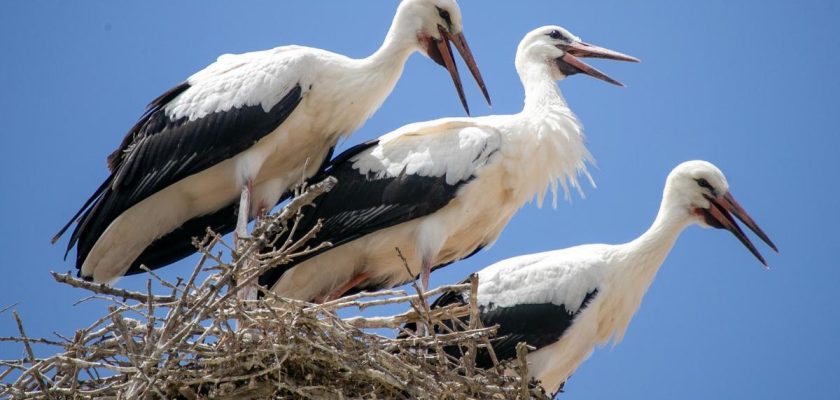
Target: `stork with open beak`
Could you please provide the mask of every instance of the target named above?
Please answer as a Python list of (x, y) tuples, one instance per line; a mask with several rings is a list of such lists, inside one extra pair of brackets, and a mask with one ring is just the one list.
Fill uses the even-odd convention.
[[(706, 161), (689, 161), (679, 165), (668, 176), (658, 214), (652, 225), (643, 235), (628, 243), (618, 245), (590, 244), (503, 260), (478, 272), (479, 283), (477, 297), (481, 321), (486, 326), (499, 325), (497, 336), (492, 342), (496, 356), (501, 360), (516, 358), (516, 344), (523, 341), (537, 349), (527, 355), (529, 374), (550, 393), (555, 393), (597, 345), (606, 343), (612, 336), (615, 343), (621, 340), (646, 291), (679, 235), (688, 226), (694, 224), (730, 230), (765, 267), (766, 261), (735, 221), (739, 219), (775, 252), (776, 246), (732, 196), (726, 178), (718, 168)], [(432, 308), (458, 303), (466, 304), (468, 293), (449, 292), (442, 295), (433, 303)], [(493, 367), (487, 351), (478, 354), (477, 363), (483, 368)], [(451, 355), (460, 356), (461, 349), (454, 347), (445, 350)], [(413, 325), (405, 328), (417, 331)]]
[[(325, 172), (339, 181), (332, 190), (317, 199), (314, 208), (306, 211), (297, 235), (306, 232), (320, 220), (324, 224), (311, 243), (330, 242), (334, 247), (299, 258), (289, 264), (279, 265), (261, 278), (260, 282), (282, 296), (309, 301), (322, 301), (360, 290), (374, 290), (396, 286), (420, 277), (425, 288), (432, 270), (471, 255), (494, 241), (517, 210), (536, 196), (541, 202), (550, 186), (556, 192), (558, 184), (565, 191), (578, 185), (578, 174), (587, 175), (585, 163), (591, 158), (584, 144), (581, 127), (559, 92), (556, 81), (577, 73), (584, 73), (614, 84), (621, 84), (578, 59), (582, 57), (597, 57), (625, 61), (639, 61), (633, 57), (587, 44), (561, 27), (547, 26), (528, 33), (518, 47), (515, 63), (526, 93), (524, 109), (519, 114), (464, 118), (448, 118), (407, 125), (376, 140), (352, 148), (332, 161)], [(409, 268), (408, 272), (395, 248), (399, 249)], [(284, 243), (287, 238), (280, 238), (274, 243)]]
[(77, 248), (76, 263), (82, 277), (108, 283), (126, 274), (141, 273), (140, 265), (155, 269), (194, 253), (191, 237), (202, 237), (208, 226), (228, 233), (235, 225), (239, 238), (247, 235), (247, 220), (272, 208), (291, 187), (316, 174), (330, 157), (337, 141), (360, 127), (374, 113), (394, 87), (410, 54), (420, 51), (448, 69), (465, 110), (469, 112), (449, 43), (457, 48), (489, 103), (487, 90), (463, 34), (460, 9), (454, 0), (405, 0), (400, 3), (390, 29), (380, 48), (368, 58), (354, 59), (319, 49), (297, 46), (288, 46), (237, 55), (227, 54), (154, 100), (107, 161), (111, 174), (61, 231), (52, 239), (54, 243), (73, 223), (77, 224), (66, 249)]

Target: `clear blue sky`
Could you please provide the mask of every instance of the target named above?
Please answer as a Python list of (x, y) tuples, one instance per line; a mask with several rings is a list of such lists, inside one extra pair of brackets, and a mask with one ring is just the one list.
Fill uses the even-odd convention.
[[(512, 63), (516, 45), (526, 32), (545, 24), (561, 24), (585, 40), (642, 58), (642, 65), (593, 60), (595, 65), (628, 85), (622, 89), (578, 75), (560, 84), (569, 104), (585, 125), (589, 148), (599, 163), (592, 171), (598, 186), (554, 209), (529, 205), (517, 214), (494, 247), (432, 275), (433, 284), (449, 283), (502, 258), (585, 243), (627, 241), (644, 231), (655, 215), (665, 175), (680, 162), (698, 158), (712, 161), (727, 174), (734, 194), (780, 247), (781, 256), (763, 250), (772, 268), (766, 271), (729, 232), (690, 228), (683, 234), (650, 289), (622, 344), (613, 349), (600, 349), (571, 377), (565, 398), (840, 399), (840, 297), (835, 292), (840, 284), (837, 171), (840, 50), (840, 3), (833, 1), (551, 1), (463, 1), (466, 32), (495, 104), (491, 110), (483, 104), (479, 92), (466, 76), (469, 99), (475, 115), (518, 112), (524, 97)], [(102, 303), (71, 304), (86, 294), (52, 282), (48, 270), (69, 271), (72, 263), (61, 261), (64, 243), (51, 247), (48, 240), (106, 176), (105, 159), (151, 99), (227, 52), (242, 52), (290, 44), (317, 46), (352, 56), (366, 56), (378, 46), (387, 30), (397, 2), (325, 1), (290, 2), (268, 1), (230, 2), (181, 1), (99, 2), (4, 1), (0, 15), (0, 138), (0, 206), (2, 210), (0, 308), (16, 303), (32, 336), (49, 336), (54, 330), (70, 336), (105, 310)], [(406, 123), (463, 113), (445, 71), (417, 54), (410, 59), (399, 84), (384, 105), (345, 145), (376, 137)], [(16, 334), (9, 311), (0, 315), (0, 337)], [(188, 274), (194, 259), (165, 269), (166, 277)], [(21, 346), (0, 343), (0, 359), (21, 356)], [(143, 288), (145, 276), (120, 280), (122, 287)]]

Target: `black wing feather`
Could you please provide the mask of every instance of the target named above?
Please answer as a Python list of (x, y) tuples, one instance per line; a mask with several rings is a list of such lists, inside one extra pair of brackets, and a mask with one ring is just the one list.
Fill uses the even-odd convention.
[[(183, 224), (178, 228), (158, 239), (148, 246), (138, 258), (132, 264), (125, 275), (131, 275), (145, 272), (139, 267), (142, 265), (150, 269), (157, 269), (185, 258), (196, 252), (196, 248), (193, 244), (192, 238), (203, 238), (208, 227), (216, 233), (223, 235), (234, 231), (237, 221), (239, 202), (236, 200), (218, 211), (191, 219)], [(323, 177), (324, 170), (329, 166), (329, 161), (334, 151), (334, 146), (329, 151), (312, 181), (316, 182)], [(277, 204), (281, 203), (291, 197), (292, 193), (288, 192), (281, 196)]]
[[(557, 305), (549, 303), (541, 304), (522, 304), (506, 307), (496, 307), (491, 304), (485, 307), (480, 307), (480, 317), (484, 326), (499, 325), (496, 339), (490, 340), (496, 355), (499, 360), (511, 359), (516, 357), (516, 345), (521, 342), (525, 342), (538, 349), (554, 343), (560, 339), (576, 318), (598, 294), (597, 288), (587, 293), (580, 305), (573, 313), (563, 305)], [(486, 351), (477, 353), (476, 363), (479, 367), (486, 368), (492, 367), (492, 361)]]
[(151, 116), (159, 112), (170, 102), (190, 87), (189, 83), (185, 81), (167, 91), (152, 101), (146, 108), (143, 114), (125, 136), (116, 150), (108, 156), (107, 161), (109, 169), (112, 173), (116, 171), (120, 164), (124, 154), (137, 138), (138, 133), (150, 124), (155, 122), (151, 121)]
[[(77, 222), (82, 214), (103, 195), (110, 185), (111, 181), (110, 177), (101, 184), (77, 212), (54, 236), (50, 241), (53, 245), (67, 230), (74, 222)], [(65, 255), (65, 259), (67, 254), (72, 247), (71, 243), (67, 248)]]
[[(296, 232), (295, 240), (313, 228), (319, 220), (323, 221), (322, 228), (312, 240), (313, 244), (324, 242), (331, 242), (334, 248), (376, 231), (433, 213), (448, 204), (455, 196), (459, 188), (473, 177), (448, 185), (445, 176), (422, 176), (403, 173), (396, 176), (378, 177), (371, 173), (363, 174), (353, 168), (352, 158), (357, 154), (367, 150), (378, 143), (373, 141), (355, 147), (347, 151), (355, 154), (340, 154), (325, 172), (336, 178), (338, 182), (332, 190), (315, 200), (315, 207), (306, 209), (302, 220)], [(271, 288), (289, 268), (330, 249), (325, 249), (296, 259), (291, 263), (279, 266), (269, 271), (259, 279), (261, 284)], [(275, 243), (284, 243), (289, 237), (283, 237)]]
[(144, 266), (152, 270), (166, 266), (192, 255), (198, 250), (193, 244), (193, 238), (200, 239), (204, 237), (208, 228), (219, 234), (225, 234), (234, 230), (237, 219), (238, 201), (212, 213), (197, 217), (187, 221), (179, 227), (156, 240), (145, 249), (130, 266), (125, 275), (132, 275), (145, 272), (140, 266)]
[(226, 111), (213, 113), (192, 121), (185, 117), (173, 120), (166, 115), (165, 106), (190, 87), (184, 82), (154, 100), (135, 126), (131, 129), (115, 152), (108, 159), (112, 174), (94, 195), (80, 211), (77, 225), (68, 244), (68, 250), (77, 244), (77, 269), (82, 265), (92, 247), (110, 223), (126, 210), (166, 187), (244, 151), (285, 121), (301, 100), (302, 89), (298, 84), (267, 112), (259, 105), (238, 107)]
[[(499, 361), (509, 360), (516, 357), (516, 345), (522, 341), (538, 349), (549, 345), (558, 341), (572, 324), (574, 320), (591, 302), (598, 295), (598, 290), (594, 289), (587, 293), (580, 305), (574, 312), (570, 312), (565, 305), (557, 305), (549, 303), (539, 304), (519, 304), (507, 307), (498, 307), (491, 304), (479, 307), (479, 313), (482, 324), (487, 327), (499, 325), (495, 338), (491, 339), (491, 343), (496, 356)], [(461, 291), (449, 291), (444, 293), (431, 304), (432, 309), (443, 307), (451, 304), (466, 305), (465, 293)], [(490, 368), (494, 366), (488, 351), (484, 349), (479, 349), (476, 358), (476, 365), (481, 368)], [(456, 346), (448, 346), (443, 349), (448, 354), (455, 357), (461, 357), (466, 350)], [(416, 324), (411, 323), (403, 326), (405, 330), (416, 331)], [(441, 329), (435, 327), (439, 334)], [(465, 316), (462, 320), (467, 321)], [(460, 283), (469, 282), (465, 280)]]
[(129, 146), (124, 160), (117, 165), (113, 187), (122, 189), (132, 187), (145, 180), (146, 184), (126, 201), (135, 203), (188, 176), (204, 170), (245, 150), (279, 126), (295, 108), (301, 99), (301, 86), (296, 86), (266, 113), (260, 105), (244, 106), (210, 114), (192, 121), (186, 116), (173, 121), (166, 115), (162, 107), (150, 114), (146, 122), (134, 135), (136, 139)]

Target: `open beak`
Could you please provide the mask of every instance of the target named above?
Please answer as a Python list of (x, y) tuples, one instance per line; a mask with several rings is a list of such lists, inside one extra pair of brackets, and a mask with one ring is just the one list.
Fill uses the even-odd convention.
[(624, 86), (622, 83), (612, 78), (607, 75), (583, 62), (578, 58), (601, 58), (621, 61), (640, 62), (637, 58), (604, 48), (582, 42), (575, 42), (575, 43), (559, 45), (557, 47), (564, 50), (565, 54), (557, 60), (562, 71), (568, 75), (572, 73), (581, 72), (596, 78), (600, 79), (618, 86)]
[(739, 219), (771, 248), (778, 253), (777, 247), (739, 204), (729, 192), (719, 197), (705, 196), (711, 203), (710, 207), (702, 210), (706, 223), (714, 227), (721, 229), (726, 229), (733, 233), (750, 251), (763, 265), (767, 266), (767, 263), (763, 257), (741, 229), (733, 217), (733, 215)]
[(488, 104), (492, 104), (484, 82), (471, 51), (467, 43), (463, 33), (453, 34), (443, 27), (439, 25), (440, 39), (429, 38), (427, 41), (427, 47), (426, 52), (430, 58), (440, 65), (445, 67), (449, 72), (455, 86), (465, 112), (470, 116), (470, 113), (459, 74), (454, 60), (450, 42), (454, 44), (481, 90)]

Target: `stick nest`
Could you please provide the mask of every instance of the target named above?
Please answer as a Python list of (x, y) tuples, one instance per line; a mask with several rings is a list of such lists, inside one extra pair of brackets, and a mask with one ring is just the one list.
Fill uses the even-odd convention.
[[(329, 179), (302, 190), (283, 210), (257, 223), (250, 239), (241, 240), (230, 262), (223, 261), (217, 248), (227, 245), (213, 232), (197, 244), (202, 257), (189, 279), (167, 282), (152, 273), (145, 292), (134, 292), (79, 280), (68, 274), (52, 273), (56, 281), (91, 292), (89, 298), (109, 301), (108, 313), (72, 336), (57, 340), (28, 338), (18, 313), (13, 313), (21, 336), (1, 340), (22, 343), (26, 356), (22, 360), (0, 360), (0, 397), (43, 399), (84, 398), (123, 399), (151, 398), (216, 399), (282, 398), (333, 399), (403, 399), (414, 398), (463, 399), (548, 398), (532, 383), (520, 377), (527, 376), (523, 345), (517, 359), (488, 370), (475, 368), (474, 357), (478, 348), (489, 347), (496, 327), (481, 327), (474, 301), (470, 305), (429, 310), (427, 298), (448, 289), (469, 290), (475, 299), (476, 279), (467, 284), (449, 286), (410, 295), (402, 291), (364, 293), (318, 305), (285, 299), (264, 291), (261, 300), (248, 300), (244, 294), (254, 290), (257, 277), (267, 269), (313, 250), (302, 244), (314, 235), (314, 230), (297, 243), (271, 244), (268, 239), (285, 229), (295, 229), (302, 209), (335, 183)], [(338, 317), (338, 310), (360, 310), (379, 305), (405, 303), (407, 313), (385, 317)], [(431, 325), (454, 326), (447, 333), (426, 335), (404, 332), (395, 339), (369, 331), (375, 328), (398, 328), (406, 322), (414, 322), (426, 332), (435, 332)], [(60, 350), (45, 358), (37, 358), (32, 346), (55, 346)], [(466, 349), (466, 356), (455, 359), (441, 350), (454, 344)], [(153, 294), (153, 280), (167, 289), (165, 294)], [(258, 254), (268, 244), (278, 249), (267, 256)]]

